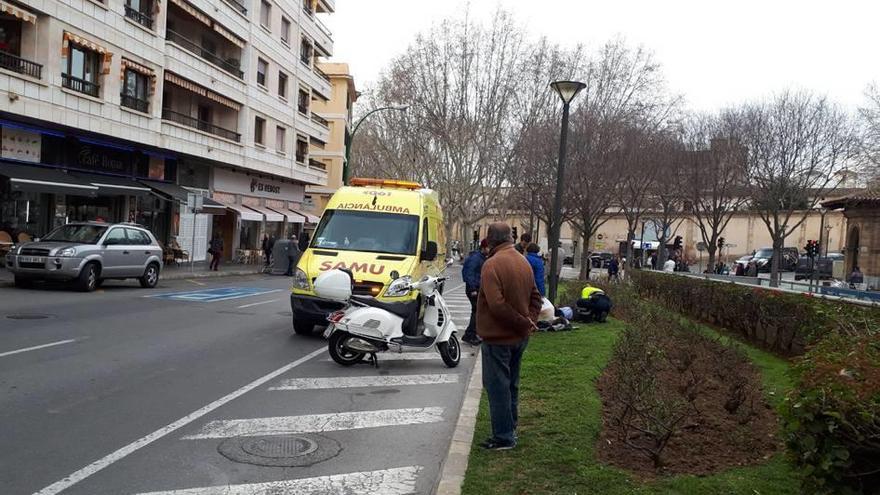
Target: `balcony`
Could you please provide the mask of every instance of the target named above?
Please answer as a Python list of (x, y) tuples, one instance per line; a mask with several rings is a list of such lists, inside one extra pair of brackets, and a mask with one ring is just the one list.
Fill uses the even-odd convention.
[(310, 158), (309, 161), (309, 168), (326, 172), (327, 166), (326, 164), (320, 161)]
[(94, 97), (99, 97), (100, 88), (99, 84), (80, 79), (66, 74), (62, 74), (62, 84), (65, 88)]
[(144, 113), (148, 113), (149, 109), (149, 100), (140, 99), (134, 96), (122, 93), (120, 96), (121, 98), (121, 105), (128, 108)]
[(331, 83), (331, 80), (328, 75), (315, 64), (314, 69), (315, 74), (316, 74), (328, 83)]
[(12, 71), (38, 79), (41, 79), (42, 71), (42, 65), (22, 58), (7, 52), (0, 51), (0, 66), (4, 69)]
[(223, 0), (228, 4), (236, 10), (242, 14), (246, 16), (248, 11), (244, 4), (239, 0)]
[(217, 136), (240, 143), (241, 137), (240, 133), (227, 129), (185, 114), (179, 113), (168, 108), (163, 108), (162, 118), (169, 121), (189, 127)]
[(125, 5), (125, 15), (126, 17), (151, 30), (153, 29), (154, 20), (150, 14), (142, 12), (129, 6), (130, 5)]
[(175, 44), (186, 50), (215, 65), (232, 75), (243, 80), (244, 74), (240, 67), (240, 61), (236, 59), (231, 59), (225, 60), (211, 51), (180, 34), (170, 29), (166, 30), (166, 40)]
[(322, 117), (314, 113), (312, 113), (311, 117), (312, 121), (321, 126), (325, 128), (329, 129), (329, 121), (328, 121)]

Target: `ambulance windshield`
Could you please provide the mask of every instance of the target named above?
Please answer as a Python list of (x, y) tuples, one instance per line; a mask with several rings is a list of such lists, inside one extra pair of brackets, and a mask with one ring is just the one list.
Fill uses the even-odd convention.
[(419, 217), (411, 215), (342, 210), (327, 210), (324, 214), (314, 236), (311, 247), (348, 251), (373, 252), (406, 255), (413, 255), (417, 252)]

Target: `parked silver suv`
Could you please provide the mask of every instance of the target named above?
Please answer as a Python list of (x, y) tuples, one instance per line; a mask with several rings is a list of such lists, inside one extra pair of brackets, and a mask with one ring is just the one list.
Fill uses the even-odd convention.
[(84, 291), (94, 291), (104, 279), (118, 279), (137, 278), (143, 288), (152, 288), (157, 285), (161, 268), (162, 248), (150, 231), (139, 225), (126, 223), (116, 224), (88, 222), (84, 223), (71, 223), (57, 228), (38, 241), (20, 244), (6, 256), (6, 266), (14, 274), (16, 287), (25, 287), (35, 280), (61, 280), (73, 281), (78, 289)]

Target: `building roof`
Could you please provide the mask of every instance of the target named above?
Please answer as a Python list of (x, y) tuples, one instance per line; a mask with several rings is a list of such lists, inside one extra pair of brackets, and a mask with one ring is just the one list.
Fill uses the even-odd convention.
[(854, 192), (828, 199), (822, 202), (822, 206), (828, 208), (843, 208), (859, 206), (870, 206), (875, 207), (880, 206), (880, 185), (875, 187), (864, 189), (860, 189)]

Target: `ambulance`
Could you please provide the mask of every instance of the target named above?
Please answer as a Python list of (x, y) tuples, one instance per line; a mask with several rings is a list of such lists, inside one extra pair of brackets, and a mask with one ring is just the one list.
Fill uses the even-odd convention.
[(437, 194), (417, 183), (395, 180), (355, 178), (351, 180), (351, 185), (340, 188), (330, 199), (313, 236), (309, 247), (302, 255), (295, 270), (291, 292), (291, 304), (294, 331), (298, 334), (312, 334), (316, 325), (326, 325), (326, 318), (332, 312), (341, 309), (342, 304), (317, 298), (314, 293), (314, 281), (319, 274), (333, 269), (348, 269), (354, 278), (354, 295), (371, 296), (385, 302), (410, 303), (414, 309), (419, 307), (419, 294), (411, 291), (392, 292), (389, 287), (391, 280), (405, 276), (416, 282), (426, 275), (437, 276), (444, 270), (446, 255), (446, 243), (442, 212)]

